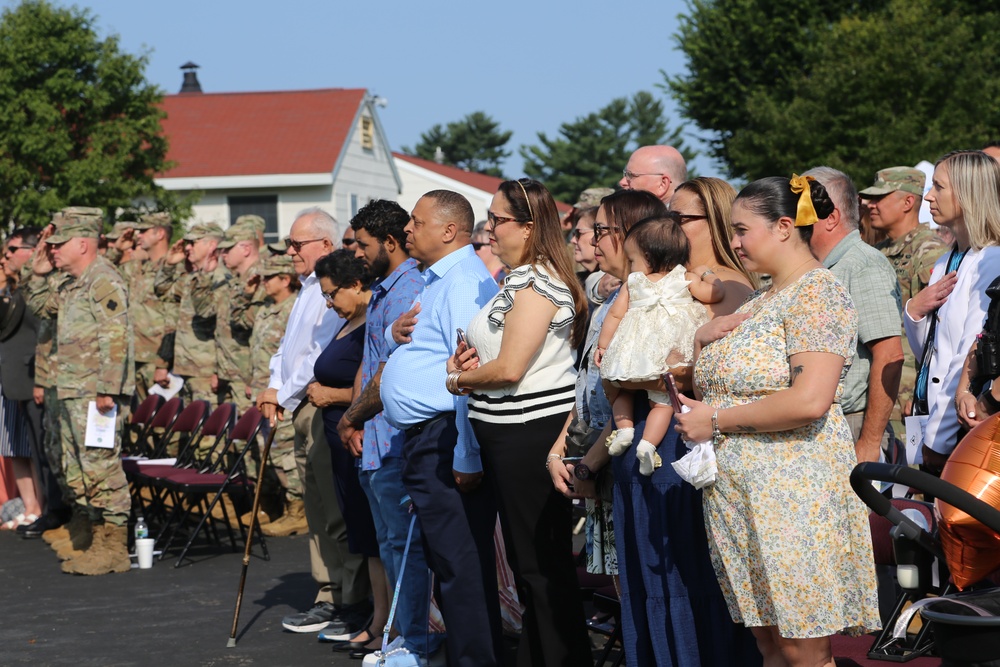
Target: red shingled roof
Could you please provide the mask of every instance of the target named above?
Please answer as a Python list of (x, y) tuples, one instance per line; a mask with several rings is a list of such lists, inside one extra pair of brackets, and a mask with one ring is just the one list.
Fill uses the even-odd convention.
[(353, 128), (353, 122), (366, 93), (366, 89), (323, 89), (317, 90), (238, 93), (183, 94), (166, 96), (162, 105), (168, 116), (161, 123), (170, 144), (168, 158), (176, 163), (175, 167), (161, 176), (172, 178), (280, 174), (320, 173), (332, 171)]
[[(400, 159), (438, 174), (486, 192), (495, 193), (504, 179), (476, 172), (471, 172), (449, 165), (444, 165), (418, 157), (407, 155), (397, 152), (391, 153), (395, 158)], [(568, 213), (573, 207), (556, 200), (557, 210), (561, 213)]]

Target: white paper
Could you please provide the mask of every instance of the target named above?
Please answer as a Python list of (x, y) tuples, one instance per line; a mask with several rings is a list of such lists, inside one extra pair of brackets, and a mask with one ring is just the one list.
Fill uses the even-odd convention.
[(910, 465), (914, 465), (922, 463), (922, 448), (925, 438), (925, 432), (928, 419), (928, 415), (913, 416), (904, 418), (904, 425), (906, 432), (906, 462)]
[(115, 445), (116, 429), (117, 405), (106, 414), (102, 414), (97, 410), (96, 401), (90, 401), (88, 407), (88, 416), (85, 435), (85, 447), (113, 449)]
[(148, 390), (148, 394), (155, 394), (163, 396), (165, 400), (169, 400), (177, 394), (183, 386), (184, 380), (179, 376), (169, 373), (168, 376), (170, 384), (166, 387), (154, 383)]

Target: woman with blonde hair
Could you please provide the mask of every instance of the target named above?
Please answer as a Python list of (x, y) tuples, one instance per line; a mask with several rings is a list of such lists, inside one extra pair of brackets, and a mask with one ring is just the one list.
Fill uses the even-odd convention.
[(955, 238), (955, 246), (935, 263), (928, 286), (905, 304), (903, 321), (907, 336), (919, 365), (914, 395), (914, 414), (927, 416), (922, 452), (924, 467), (938, 473), (961, 437), (956, 401), (960, 404), (967, 419), (970, 411), (976, 416), (975, 399), (959, 381), (966, 355), (982, 328), (989, 303), (986, 288), (1000, 273), (1000, 165), (982, 151), (955, 151), (944, 156), (936, 163), (930, 191), (925, 196), (935, 223), (951, 231)]
[(520, 602), (525, 606), (517, 665), (591, 665), (592, 660), (571, 546), (571, 502), (553, 488), (546, 470), (546, 457), (574, 402), (574, 353), (585, 333), (589, 308), (566, 247), (554, 200), (542, 184), (530, 179), (502, 182), (488, 211), (491, 250), (511, 269), (499, 293), (469, 322), (468, 345), (460, 343), (448, 363), (447, 387), (453, 394), (469, 393), (469, 418), (481, 449), (484, 472), (496, 495), (508, 558), (514, 573)]

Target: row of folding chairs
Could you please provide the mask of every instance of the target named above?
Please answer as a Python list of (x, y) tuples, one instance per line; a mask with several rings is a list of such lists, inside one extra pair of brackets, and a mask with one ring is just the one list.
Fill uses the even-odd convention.
[[(222, 543), (220, 535), (224, 530), (233, 550), (238, 550), (233, 524), (238, 526), (241, 542), (249, 539), (247, 528), (239, 514), (251, 505), (256, 481), (247, 475), (247, 456), (257, 457), (256, 440), (263, 424), (260, 412), (252, 407), (237, 419), (235, 404), (224, 403), (213, 411), (207, 401), (197, 400), (185, 406), (179, 397), (167, 400), (152, 394), (135, 407), (123, 434), (123, 466), (130, 485), (134, 513), (142, 515), (150, 526), (161, 560), (186, 537), (174, 567), (179, 567), (185, 560), (199, 535), (204, 533), (219, 547)], [(259, 542), (263, 559), (269, 559), (265, 537), (256, 524), (254, 534)], [(231, 508), (237, 516), (229, 518)], [(222, 502), (227, 496), (231, 503)]]

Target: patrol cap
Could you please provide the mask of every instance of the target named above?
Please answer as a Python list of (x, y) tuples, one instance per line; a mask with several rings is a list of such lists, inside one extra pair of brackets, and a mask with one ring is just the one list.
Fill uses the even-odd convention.
[(60, 211), (61, 222), (56, 222), (57, 226), (56, 233), (46, 239), (47, 243), (54, 245), (62, 244), (73, 238), (99, 238), (103, 224), (103, 209), (92, 207), (67, 207)]
[(241, 241), (257, 241), (259, 237), (257, 232), (252, 222), (245, 221), (241, 222), (241, 219), (250, 216), (240, 216), (242, 217), (225, 231), (224, 237), (217, 246), (221, 249), (226, 249), (232, 247), (237, 243)]
[(572, 206), (575, 208), (583, 208), (599, 206), (603, 198), (614, 193), (613, 188), (589, 188), (581, 192), (577, 202)]
[(120, 221), (115, 223), (111, 231), (105, 234), (105, 238), (112, 240), (117, 240), (127, 230), (136, 228), (136, 223), (132, 221)]
[(166, 212), (155, 212), (141, 215), (138, 221), (132, 224), (136, 229), (141, 231), (149, 229), (153, 227), (166, 227), (168, 228), (172, 226), (172, 219), (170, 213)]
[(182, 240), (189, 241), (197, 241), (204, 238), (215, 238), (220, 240), (224, 237), (224, 233), (220, 226), (213, 222), (206, 223), (197, 223), (190, 227)]
[(280, 256), (286, 254), (287, 250), (287, 245), (283, 239), (278, 241), (267, 244), (267, 248), (272, 255)]
[(237, 225), (246, 224), (250, 226), (259, 234), (263, 234), (265, 230), (266, 224), (265, 220), (261, 216), (250, 214), (240, 216), (234, 221), (234, 226)]
[(858, 193), (867, 196), (882, 196), (898, 191), (903, 191), (920, 197), (924, 196), (924, 187), (926, 178), (924, 172), (917, 168), (901, 166), (884, 169), (878, 171), (873, 185)]
[(266, 277), (276, 275), (294, 275), (297, 273), (293, 265), (293, 258), (289, 255), (273, 255), (265, 258), (260, 274), (262, 277)]

